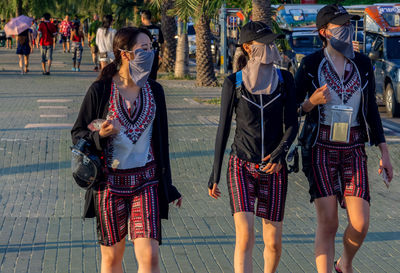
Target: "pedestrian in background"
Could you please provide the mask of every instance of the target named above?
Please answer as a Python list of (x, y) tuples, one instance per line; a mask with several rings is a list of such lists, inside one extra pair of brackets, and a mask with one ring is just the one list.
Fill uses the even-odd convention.
[(98, 52), (99, 54), (99, 49), (96, 43), (96, 37), (97, 31), (102, 24), (99, 20), (98, 14), (94, 14), (93, 18), (93, 22), (90, 24), (88, 32), (88, 43), (90, 47), (91, 51), (92, 59), (94, 66), (94, 71), (98, 72), (99, 68), (99, 59)]
[(148, 10), (143, 10), (141, 13), (141, 19), (142, 25), (141, 27), (148, 29), (152, 35), (152, 44), (154, 55), (155, 55), (152, 68), (151, 73), (149, 77), (154, 80), (158, 79), (157, 78), (157, 74), (159, 66), (160, 58), (161, 60), (160, 54), (162, 45), (164, 42), (164, 38), (160, 27), (156, 25), (154, 25), (151, 21), (152, 16), (150, 11)]
[(26, 30), (19, 34), (16, 38), (17, 47), (16, 54), (18, 54), (19, 60), (19, 65), (21, 73), (22, 74), (24, 74), (28, 72), (29, 60), (29, 56), (30, 54), (33, 50), (31, 29), (26, 29)]
[[(316, 23), (324, 48), (303, 58), (295, 77), (297, 102), (301, 106), (300, 110), (306, 117), (299, 141), (302, 147), (302, 157), (303, 171), (309, 182), (310, 201), (314, 202), (317, 215), (317, 226), (315, 238), (315, 257), (318, 273), (332, 272), (333, 267), (338, 272), (353, 272), (352, 262), (367, 234), (370, 218), (370, 196), (367, 166), (367, 156), (364, 143), (368, 142), (372, 145), (379, 146), (382, 155), (377, 172), (388, 176), (385, 181), (390, 182), (393, 176), (393, 171), (375, 96), (375, 86), (374, 69), (369, 58), (353, 50), (352, 40), (355, 32), (350, 20), (359, 20), (359, 16), (351, 15), (341, 6), (335, 4), (323, 7), (317, 14)], [(335, 251), (335, 236), (339, 225), (338, 214), (338, 204), (346, 210), (348, 223), (343, 236), (343, 251), (338, 261), (334, 263)]]
[(102, 69), (108, 64), (114, 60), (113, 46), (113, 42), (116, 32), (116, 30), (112, 28), (113, 19), (112, 15), (104, 15), (102, 22), (102, 26), (97, 30), (96, 37), (96, 44), (99, 49), (99, 58), (100, 64)]
[[(13, 40), (12, 36), (7, 36), (6, 39), (6, 48), (8, 49), (12, 49), (13, 45)], [(7, 22), (8, 22), (12, 19), (8, 19)]]
[(82, 56), (83, 49), (84, 45), (84, 34), (79, 23), (74, 23), (71, 33), (70, 40), (72, 43), (72, 47), (71, 45), (73, 57), (72, 59), (73, 61), (73, 66), (72, 71), (79, 72), (80, 72), (80, 67)]
[[(52, 62), (53, 48), (54, 38), (57, 34), (57, 30), (55, 26), (49, 21), (51, 16), (48, 12), (43, 15), (44, 19), (41, 23), (40, 22), (38, 33), (39, 33), (40, 41), (41, 56), (42, 62), (42, 67), (43, 75), (50, 75), (50, 70)], [(46, 61), (47, 63), (47, 69), (46, 66)]]
[(32, 22), (32, 25), (30, 29), (31, 29), (32, 39), (31, 44), (32, 42), (32, 53), (34, 48), (35, 46), (36, 44), (37, 46), (37, 42), (36, 42), (38, 34), (38, 26), (36, 22), (36, 20), (35, 18)]
[(236, 273), (253, 273), (252, 254), (255, 243), (254, 227), (255, 215), (262, 218), (262, 224), (264, 244), (264, 273), (270, 273), (275, 272), (280, 260), (282, 248), (282, 230), (288, 183), (288, 171), (286, 161), (286, 155), (297, 134), (298, 128), (294, 83), (293, 76), (288, 71), (275, 68), (273, 63), (279, 63), (280, 55), (274, 41), (283, 36), (273, 33), (265, 23), (257, 21), (252, 21), (242, 27), (239, 40), (243, 54), (239, 60), (239, 71), (226, 78), (222, 89), (220, 118), (215, 145), (214, 163), (208, 185), (210, 196), (216, 199), (220, 197), (221, 193), (218, 187), (224, 154), (229, 137), (233, 114), (236, 116), (236, 128), (228, 165), (227, 175), (228, 191), (230, 199), (230, 205), (235, 225), (236, 239), (234, 257), (234, 269)]
[(70, 51), (70, 39), (72, 27), (72, 23), (73, 22), (69, 21), (69, 15), (66, 15), (63, 21), (61, 22), (60, 27), (61, 38), (62, 42), (63, 48), (64, 53), (66, 53), (66, 49), (69, 53)]
[[(123, 272), (122, 263), (125, 249), (126, 237), (133, 242), (135, 255), (138, 263), (138, 272), (160, 272), (159, 261), (159, 244), (161, 244), (161, 219), (167, 219), (169, 203), (175, 203), (180, 208), (182, 201), (181, 195), (172, 184), (168, 143), (168, 121), (163, 86), (148, 78), (154, 54), (151, 49), (151, 35), (147, 30), (130, 27), (119, 29), (115, 37), (113, 51), (116, 59), (102, 70), (98, 80), (91, 85), (84, 99), (77, 119), (71, 132), (73, 142), (77, 143), (81, 137), (91, 142), (96, 154), (103, 155), (102, 162), (105, 170), (104, 179), (85, 196), (93, 196), (93, 200), (87, 199), (86, 208), (93, 208), (97, 223), (97, 233), (101, 251), (101, 272)], [(102, 123), (100, 131), (90, 131), (87, 126), (97, 119), (108, 119)]]

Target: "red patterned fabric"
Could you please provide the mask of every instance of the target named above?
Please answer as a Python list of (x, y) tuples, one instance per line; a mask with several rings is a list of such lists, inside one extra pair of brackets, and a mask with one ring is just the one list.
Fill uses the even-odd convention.
[(71, 31), (73, 24), (71, 21), (67, 21), (63, 20), (60, 25), (60, 32), (63, 36), (70, 37), (71, 33)]
[(336, 195), (341, 206), (345, 207), (344, 196), (356, 196), (370, 202), (369, 188), (367, 166), (367, 157), (364, 145), (362, 141), (365, 137), (363, 131), (360, 127), (355, 127), (351, 128), (350, 137), (350, 143), (348, 144), (329, 142), (330, 126), (321, 125), (317, 142), (315, 146), (312, 150), (312, 170), (309, 175), (311, 179), (310, 191), (312, 199)]
[(149, 185), (141, 190), (138, 194), (131, 196), (121, 196), (112, 194), (108, 188), (97, 191), (94, 197), (96, 220), (97, 218), (97, 228), (98, 240), (101, 245), (111, 246), (122, 240), (129, 234), (129, 239), (133, 241), (138, 238), (149, 238), (154, 239), (160, 242), (161, 238), (160, 229), (161, 224), (159, 214), (158, 185)]
[(255, 203), (258, 198), (256, 216), (267, 219), (271, 221), (279, 222), (283, 220), (288, 183), (286, 166), (283, 167), (279, 173), (270, 175), (261, 173), (256, 169), (256, 164), (242, 160), (236, 156), (232, 155), (229, 160), (227, 177), (228, 189), (230, 197), (230, 201), (232, 214), (239, 212), (255, 212)]

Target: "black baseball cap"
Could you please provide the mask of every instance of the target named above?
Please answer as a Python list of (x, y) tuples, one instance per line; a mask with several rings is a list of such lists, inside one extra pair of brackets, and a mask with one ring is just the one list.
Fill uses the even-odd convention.
[(255, 41), (266, 44), (269, 44), (278, 38), (283, 38), (286, 36), (282, 34), (277, 34), (272, 32), (268, 25), (262, 22), (258, 21), (251, 21), (242, 27), (240, 32), (239, 41), (239, 45), (253, 41)]
[(337, 24), (338, 25), (342, 25), (349, 21), (350, 20), (359, 20), (361, 16), (349, 14), (344, 7), (336, 4), (332, 4), (326, 6), (319, 10), (317, 16), (316, 21), (317, 29), (321, 29), (321, 28), (329, 23)]

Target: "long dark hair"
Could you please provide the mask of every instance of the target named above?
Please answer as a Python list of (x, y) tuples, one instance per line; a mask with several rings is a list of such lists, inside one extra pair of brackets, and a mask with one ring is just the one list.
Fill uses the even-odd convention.
[(101, 81), (110, 80), (118, 72), (121, 64), (121, 51), (118, 49), (125, 50), (131, 50), (136, 44), (138, 35), (141, 33), (147, 34), (151, 40), (151, 34), (148, 30), (143, 28), (129, 27), (125, 27), (118, 30), (114, 38), (113, 45), (113, 52), (115, 57), (114, 61), (109, 64), (105, 67), (104, 67), (99, 76), (97, 80), (103, 80)]
[(326, 30), (328, 26), (329, 25), (325, 25), (321, 26), (318, 30), (318, 35), (323, 44), (323, 48), (327, 47), (327, 41), (326, 37), (322, 36), (319, 32), (321, 29), (325, 29), (326, 32)]
[(109, 34), (108, 33), (109, 27), (110, 29), (113, 20), (113, 16), (111, 15), (104, 15), (103, 18), (102, 23), (102, 27), (106, 30), (105, 35)]
[[(249, 56), (247, 52), (245, 50), (242, 44), (240, 47), (242, 51), (243, 54), (242, 54), (238, 57), (236, 62), (237, 70), (238, 71), (242, 70), (247, 64), (248, 60), (249, 60)], [(250, 44), (252, 44), (252, 42), (247, 43)]]

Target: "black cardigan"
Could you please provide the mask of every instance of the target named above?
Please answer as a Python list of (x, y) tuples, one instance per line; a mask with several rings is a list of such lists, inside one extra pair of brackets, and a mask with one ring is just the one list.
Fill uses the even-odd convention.
[[(361, 53), (355, 52), (355, 58), (352, 60), (360, 73), (362, 90), (362, 100), (358, 114), (361, 125), (365, 133), (366, 137), (365, 141), (369, 141), (370, 145), (376, 145), (385, 142), (384, 132), (375, 96), (375, 80), (373, 67), (369, 58)], [(296, 90), (296, 97), (298, 105), (302, 104), (306, 97), (310, 97), (316, 89), (320, 87), (318, 77), (318, 69), (320, 64), (324, 57), (323, 49), (318, 51), (305, 57), (304, 57), (295, 76)], [(299, 142), (302, 147), (303, 170), (306, 174), (310, 169), (311, 155), (311, 149), (316, 140), (319, 124), (319, 107), (315, 106), (309, 113), (306, 113), (306, 118), (299, 138)]]
[[(149, 79), (149, 83), (155, 99), (156, 107), (156, 114), (153, 125), (152, 138), (153, 149), (160, 181), (159, 182), (158, 193), (159, 201), (160, 217), (164, 219), (168, 219), (168, 204), (173, 201), (180, 198), (181, 195), (176, 188), (172, 185), (170, 163), (169, 157), (168, 128), (167, 114), (164, 91), (161, 85), (154, 81)], [(108, 110), (109, 100), (111, 92), (111, 80), (106, 81), (96, 81), (90, 87), (83, 101), (76, 121), (71, 131), (72, 141), (75, 145), (80, 138), (84, 137), (96, 145), (92, 151), (100, 156), (106, 144), (106, 139), (101, 139), (98, 131), (92, 132), (87, 127), (93, 120), (101, 118), (105, 120)], [(85, 200), (84, 218), (90, 218), (94, 217), (93, 196), (93, 190), (89, 189), (86, 193)]]

